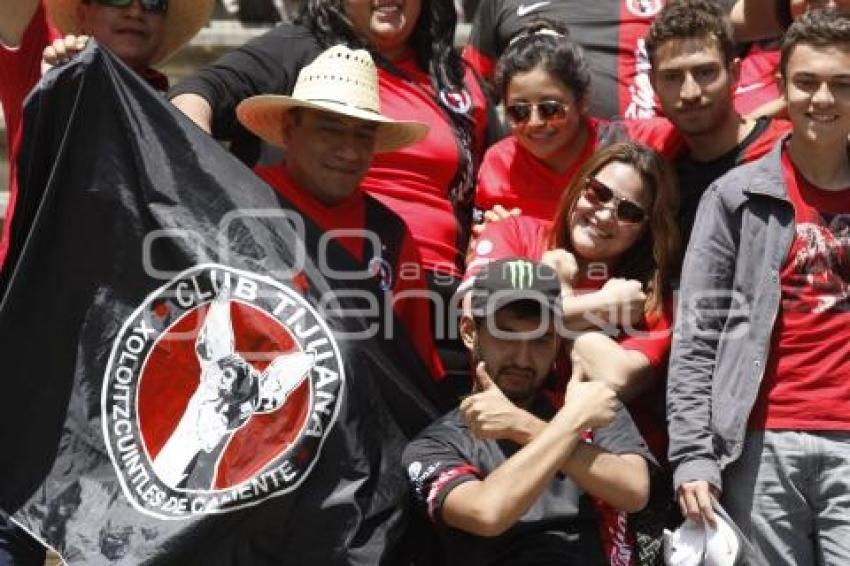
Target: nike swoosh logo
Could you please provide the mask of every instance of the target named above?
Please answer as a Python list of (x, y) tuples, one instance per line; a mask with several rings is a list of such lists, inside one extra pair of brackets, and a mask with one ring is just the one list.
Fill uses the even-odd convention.
[(517, 16), (522, 17), (534, 11), (551, 3), (551, 1), (542, 1), (527, 5), (519, 5), (517, 8)]
[(747, 85), (741, 85), (737, 87), (735, 94), (738, 95), (753, 91), (767, 86), (767, 83), (763, 82), (757, 82)]

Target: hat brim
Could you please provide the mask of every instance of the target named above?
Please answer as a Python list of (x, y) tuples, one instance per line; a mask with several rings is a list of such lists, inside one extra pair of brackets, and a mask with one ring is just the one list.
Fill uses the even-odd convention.
[(533, 304), (539, 306), (542, 312), (547, 311), (550, 317), (551, 322), (562, 316), (560, 305), (553, 301), (547, 299), (538, 293), (534, 294), (498, 294), (500, 296), (480, 298), (476, 296), (476, 289), (469, 290), (472, 294), (470, 313), (473, 318), (485, 318), (493, 316), (497, 312), (506, 307), (519, 304)]
[[(159, 48), (150, 64), (155, 65), (163, 62), (192, 39), (209, 20), (214, 6), (214, 0), (170, 0), (165, 17), (163, 38)], [(62, 33), (79, 35), (81, 31), (78, 19), (78, 10), (81, 0), (45, 0), (49, 17)]]
[(283, 126), (286, 112), (294, 108), (304, 108), (335, 113), (377, 124), (378, 128), (375, 145), (375, 152), (380, 153), (394, 151), (411, 145), (421, 140), (427, 135), (429, 128), (426, 124), (413, 121), (398, 121), (374, 112), (331, 101), (307, 101), (283, 95), (261, 95), (248, 98), (238, 105), (236, 111), (239, 121), (250, 131), (273, 145), (284, 147)]

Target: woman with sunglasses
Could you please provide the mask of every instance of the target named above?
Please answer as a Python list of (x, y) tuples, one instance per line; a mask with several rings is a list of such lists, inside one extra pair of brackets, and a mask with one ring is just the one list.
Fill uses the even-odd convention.
[[(486, 262), (509, 257), (540, 259), (554, 266), (562, 277), (564, 321), (561, 329), (571, 341), (568, 357), (565, 351), (556, 363), (556, 378), (547, 391), (555, 404), (561, 401), (569, 378), (581, 378), (606, 382), (626, 404), (642, 436), (659, 462), (665, 462), (667, 439), (664, 405), (664, 380), (671, 339), (671, 300), (668, 279), (678, 259), (679, 239), (675, 219), (679, 201), (672, 173), (665, 161), (651, 149), (636, 142), (619, 142), (599, 150), (582, 163), (562, 194), (552, 222), (523, 215), (488, 223), (475, 246), (468, 270), (470, 277)], [(480, 405), (472, 406), (467, 414), (476, 428), (490, 430), (497, 426), (507, 437), (532, 438), (540, 423), (508, 403), (495, 403), (488, 398)], [(642, 527), (629, 524), (629, 529), (646, 528), (650, 538), (659, 535), (673, 500), (663, 474), (656, 476), (660, 487), (652, 489), (653, 518)], [(600, 511), (607, 555), (618, 552), (617, 541), (626, 540), (626, 523), (616, 510), (604, 506)]]
[[(663, 375), (670, 343), (669, 274), (678, 260), (679, 240), (675, 217), (678, 201), (672, 173), (659, 154), (636, 142), (622, 142), (601, 149), (584, 162), (564, 192), (552, 223), (522, 215), (487, 224), (478, 242), (468, 272), (470, 277), (486, 262), (507, 257), (525, 257), (553, 262), (565, 279), (564, 328), (575, 332), (572, 353), (580, 371), (590, 378), (606, 380), (624, 401), (641, 400), (634, 414), (639, 427), (656, 455), (663, 457), (665, 440), (663, 414), (658, 418), (643, 405), (655, 398), (643, 393), (658, 385), (658, 377)], [(569, 363), (559, 363), (561, 382), (556, 389), (561, 390), (570, 374)]]
[(505, 103), (505, 115), (512, 134), (488, 149), (479, 172), (474, 205), (479, 215), (497, 206), (521, 210), (523, 214), (546, 220), (551, 219), (563, 189), (572, 179), (579, 168), (599, 146), (620, 139), (638, 139), (662, 151), (673, 130), (651, 129), (630, 121), (613, 123), (589, 116), (589, 99), (591, 88), (591, 73), (582, 48), (569, 37), (565, 26), (543, 19), (532, 21), (509, 45), (497, 63), (495, 75), (496, 85)]

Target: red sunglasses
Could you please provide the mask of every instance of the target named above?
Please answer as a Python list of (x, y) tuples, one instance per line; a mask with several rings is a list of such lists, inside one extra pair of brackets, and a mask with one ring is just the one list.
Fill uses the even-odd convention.
[(615, 215), (618, 220), (625, 223), (636, 224), (643, 222), (647, 216), (646, 211), (640, 206), (634, 202), (624, 197), (618, 195), (609, 187), (594, 177), (590, 177), (585, 180), (582, 194), (586, 200), (595, 206), (601, 206), (613, 202), (615, 206)]

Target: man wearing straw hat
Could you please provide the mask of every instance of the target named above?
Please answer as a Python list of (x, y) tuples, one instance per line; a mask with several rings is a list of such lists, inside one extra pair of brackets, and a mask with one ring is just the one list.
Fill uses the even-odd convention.
[[(17, 195), (16, 159), (21, 145), (21, 126), (24, 99), (42, 76), (42, 54), (59, 63), (83, 48), (89, 36), (93, 37), (157, 89), (163, 91), (168, 88), (167, 77), (151, 68), (166, 59), (193, 37), (208, 20), (215, 0), (5, 0), (0, 3), (0, 98), (7, 129), (10, 170), (10, 197), (0, 244), (0, 268), (6, 256), (9, 229)], [(44, 564), (44, 549), (9, 530), (5, 518), (0, 517), (0, 566), (11, 564)]]
[[(431, 335), (430, 314), (421, 260), (404, 221), (389, 209), (360, 189), (360, 183), (366, 174), (375, 153), (393, 151), (415, 143), (425, 137), (429, 127), (419, 122), (393, 120), (380, 113), (377, 68), (368, 52), (337, 45), (326, 50), (300, 72), (292, 96), (266, 95), (251, 97), (237, 107), (237, 117), (246, 128), (266, 141), (285, 149), (284, 164), (270, 167), (259, 166), (254, 170), (295, 209), (332, 237), (351, 258), (344, 258), (342, 264), (363, 274), (365, 279), (374, 279), (379, 289), (388, 292), (382, 299), (388, 299), (421, 358), (435, 379), (441, 379), (444, 372)], [(319, 265), (336, 266), (339, 255), (331, 245), (318, 251), (329, 257), (318, 257)]]

